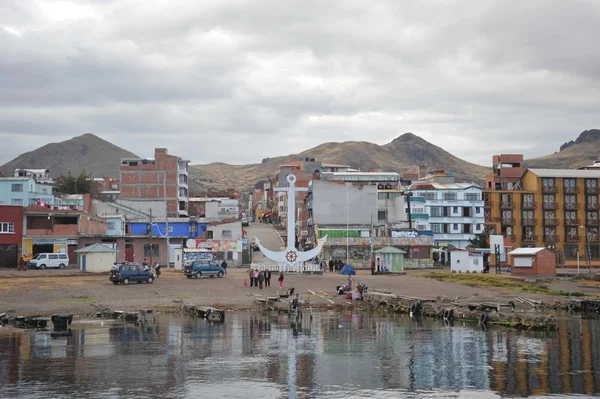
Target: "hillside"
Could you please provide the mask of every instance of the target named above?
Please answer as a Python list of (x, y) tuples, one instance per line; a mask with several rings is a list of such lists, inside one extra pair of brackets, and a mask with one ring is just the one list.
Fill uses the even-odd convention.
[(48, 168), (52, 177), (57, 177), (70, 171), (74, 174), (78, 174), (84, 170), (95, 177), (110, 176), (119, 176), (120, 159), (124, 157), (136, 157), (136, 155), (96, 136), (89, 133), (58, 143), (51, 143), (32, 151), (23, 154), (1, 166), (0, 171), (3, 176), (12, 176), (15, 168)]
[(530, 168), (576, 168), (588, 165), (592, 163), (600, 158), (600, 130), (596, 129), (591, 129), (581, 133), (576, 140), (565, 143), (561, 146), (559, 151), (553, 154), (547, 156), (531, 159), (525, 162), (526, 166)]
[(190, 167), (190, 176), (196, 185), (210, 189), (222, 187), (236, 187), (240, 191), (249, 191), (258, 181), (263, 180), (275, 173), (280, 165), (290, 160), (302, 160), (308, 157), (330, 163), (345, 164), (366, 171), (376, 168), (381, 168), (387, 171), (395, 171), (401, 173), (414, 171), (416, 166), (425, 164), (431, 167), (444, 167), (453, 172), (459, 180), (482, 182), (485, 176), (489, 172), (488, 168), (463, 161), (440, 148), (411, 133), (407, 133), (382, 146), (373, 143), (352, 141), (340, 143), (325, 143), (313, 148), (297, 154), (267, 159), (260, 164), (240, 165), (230, 165), (222, 163), (215, 163), (204, 165), (194, 165)]

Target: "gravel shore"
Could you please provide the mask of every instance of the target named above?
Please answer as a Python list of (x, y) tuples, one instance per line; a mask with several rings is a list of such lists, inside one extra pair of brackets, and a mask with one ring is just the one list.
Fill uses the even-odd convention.
[[(222, 278), (187, 279), (181, 272), (166, 271), (152, 284), (146, 283), (114, 286), (108, 279), (108, 274), (86, 274), (75, 271), (45, 271), (5, 272), (0, 275), (0, 313), (10, 311), (20, 315), (50, 315), (54, 313), (71, 313), (81, 316), (95, 314), (98, 308), (128, 311), (149, 308), (160, 310), (179, 310), (183, 303), (208, 305), (224, 309), (260, 309), (265, 307), (256, 298), (277, 295), (278, 287), (275, 275), (271, 286), (262, 290), (244, 287), (243, 281), (247, 276), (247, 269), (229, 269), (229, 274)], [(353, 278), (354, 283), (359, 282), (366, 284), (369, 289), (425, 299), (447, 298), (467, 302), (506, 301), (515, 296), (525, 296), (532, 299), (557, 301), (557, 296), (533, 295), (501, 288), (477, 288), (429, 278), (419, 277), (419, 271), (403, 275), (370, 275), (369, 271), (360, 271)], [(310, 299), (312, 306), (319, 307), (354, 306), (352, 302), (336, 295), (335, 287), (347, 282), (347, 277), (334, 273), (326, 273), (322, 275), (297, 275), (289, 274), (285, 276), (284, 290), (293, 286), (303, 299)], [(320, 295), (312, 295), (309, 290)]]

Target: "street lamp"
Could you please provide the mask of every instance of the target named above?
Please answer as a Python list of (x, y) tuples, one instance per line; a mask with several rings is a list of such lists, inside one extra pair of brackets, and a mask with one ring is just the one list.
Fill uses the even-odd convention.
[(587, 230), (586, 232), (584, 226), (579, 226), (579, 228), (584, 229), (584, 230), (586, 234), (586, 240), (587, 254), (588, 268), (589, 266), (590, 275), (592, 274), (591, 259), (590, 243), (589, 242), (590, 234)]

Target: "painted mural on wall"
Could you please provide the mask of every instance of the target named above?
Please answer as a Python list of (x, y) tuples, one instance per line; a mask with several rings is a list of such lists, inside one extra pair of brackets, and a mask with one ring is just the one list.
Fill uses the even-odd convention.
[[(372, 240), (375, 247), (395, 246), (433, 246), (433, 237), (426, 235), (419, 235), (416, 237), (376, 237)], [(370, 246), (370, 238), (353, 237), (349, 237), (348, 246)], [(346, 237), (332, 237), (326, 242), (325, 246), (346, 246)]]
[(213, 256), (212, 252), (184, 252), (183, 257), (183, 261), (185, 262), (204, 261), (208, 261), (213, 260)]
[(231, 240), (195, 240), (191, 239), (186, 242), (188, 248), (205, 249), (214, 252), (241, 252), (245, 244), (241, 241)]

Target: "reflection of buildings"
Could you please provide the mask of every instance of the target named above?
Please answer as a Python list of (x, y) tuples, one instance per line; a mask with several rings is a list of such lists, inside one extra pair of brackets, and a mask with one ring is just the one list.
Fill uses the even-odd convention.
[(525, 333), (491, 328), (487, 331), (469, 327), (445, 327), (435, 320), (412, 321), (408, 318), (347, 312), (315, 313), (312, 322), (306, 317), (301, 325), (292, 326), (286, 314), (229, 313), (225, 323), (212, 323), (187, 316), (173, 315), (161, 316), (155, 325), (139, 326), (134, 324), (106, 326), (90, 325), (75, 326), (73, 337), (52, 340), (47, 333), (34, 332), (0, 337), (0, 382), (6, 395), (16, 397), (29, 387), (38, 387), (47, 396), (70, 395), (79, 397), (110, 393), (120, 396), (181, 396), (182, 392), (189, 396), (239, 396), (239, 390), (258, 389), (246, 392), (250, 396), (260, 394), (264, 397), (316, 397), (325, 392), (352, 390), (355, 396), (371, 396), (380, 390), (417, 391), (428, 390), (453, 391), (469, 389), (491, 390), (507, 396), (547, 395), (564, 393), (591, 394), (600, 392), (600, 322), (592, 320), (561, 320), (558, 333)]

